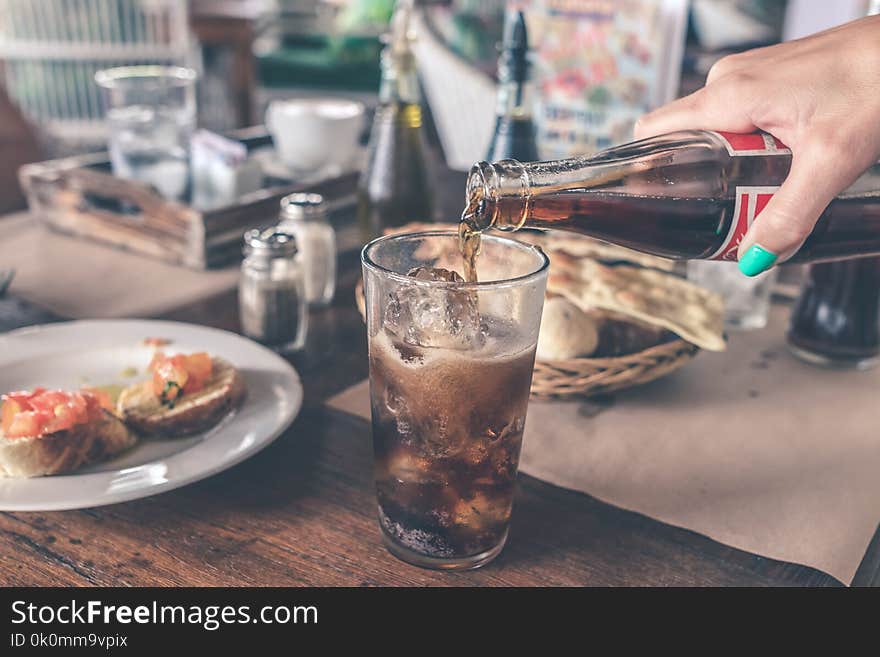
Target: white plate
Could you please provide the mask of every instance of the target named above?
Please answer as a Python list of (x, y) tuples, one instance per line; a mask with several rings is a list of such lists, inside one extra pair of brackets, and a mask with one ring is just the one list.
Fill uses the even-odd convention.
[[(225, 358), (241, 370), (247, 386), (247, 397), (242, 407), (207, 433), (176, 440), (142, 440), (132, 449), (111, 460), (87, 466), (71, 474), (24, 479), (0, 478), (0, 511), (41, 511), (85, 508), (131, 500), (167, 491), (218, 473), (247, 458), (273, 441), (293, 421), (300, 409), (304, 390), (293, 367), (273, 352), (245, 338), (229, 332), (185, 323), (141, 320), (102, 320), (61, 323), (25, 328), (0, 336), (0, 392), (37, 387), (77, 389), (85, 385), (126, 384), (142, 378), (154, 350), (141, 344), (145, 337), (167, 338), (173, 342), (165, 348), (169, 353), (203, 351)], [(137, 368), (137, 378), (124, 378), (125, 368)]]

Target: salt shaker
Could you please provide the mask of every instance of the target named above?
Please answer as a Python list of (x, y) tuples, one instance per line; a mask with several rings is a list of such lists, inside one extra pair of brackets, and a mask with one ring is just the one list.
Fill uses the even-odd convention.
[(303, 268), (306, 296), (309, 304), (315, 306), (326, 306), (332, 301), (336, 282), (336, 243), (335, 232), (328, 220), (322, 195), (310, 193), (293, 193), (281, 199), (280, 226), (295, 235)]
[(279, 352), (296, 351), (303, 347), (307, 331), (308, 311), (301, 265), (297, 257), (297, 242), (294, 235), (280, 226), (261, 230), (256, 229), (249, 231), (244, 236), (244, 259), (242, 263), (239, 291), (241, 325), (244, 334)]

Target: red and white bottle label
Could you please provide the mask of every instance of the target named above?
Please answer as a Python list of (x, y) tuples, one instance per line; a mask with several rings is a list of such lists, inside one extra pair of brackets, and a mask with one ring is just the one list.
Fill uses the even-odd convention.
[(743, 238), (755, 219), (765, 207), (774, 194), (780, 188), (777, 186), (743, 186), (735, 188), (736, 195), (732, 221), (726, 237), (720, 248), (708, 258), (713, 260), (736, 261), (738, 248)]
[(792, 152), (785, 144), (773, 136), (763, 132), (743, 134), (717, 131), (713, 133), (723, 141), (728, 152), (732, 156), (747, 156), (788, 155)]

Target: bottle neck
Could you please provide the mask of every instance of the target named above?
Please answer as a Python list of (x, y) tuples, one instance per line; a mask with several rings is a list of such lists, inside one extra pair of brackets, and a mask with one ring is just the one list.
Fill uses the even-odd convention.
[(374, 123), (391, 124), (396, 123), (408, 128), (419, 129), (422, 124), (422, 117), (419, 88), (414, 59), (411, 53), (395, 54), (387, 50), (383, 53), (382, 68), (382, 78), (379, 96), (380, 103), (375, 115)]
[(521, 11), (506, 13), (501, 54), (498, 63), (498, 72), (499, 86), (497, 98), (497, 116), (518, 119), (527, 119), (531, 117), (530, 104), (531, 98), (529, 81), (530, 63), (527, 31), (524, 17)]
[(528, 80), (528, 64), (524, 51), (518, 52), (509, 49), (503, 54), (499, 63), (499, 84), (496, 99), (496, 121), (494, 133), (485, 159), (494, 161), (513, 158), (526, 162), (531, 162), (539, 160), (534, 127), (532, 120), (532, 104), (531, 85)]
[(498, 62), (498, 77), (499, 83), (497, 95), (496, 115), (500, 117), (508, 117), (516, 119), (527, 119), (531, 117), (532, 87), (530, 79), (530, 64), (527, 45), (523, 42), (509, 44), (502, 53)]
[(387, 46), (382, 56), (382, 73), (379, 96), (379, 100), (381, 105), (404, 104), (420, 105), (420, 95), (414, 57), (410, 51), (394, 53)]
[(530, 120), (532, 116), (531, 106), (532, 96), (532, 85), (528, 82), (518, 82), (511, 80), (502, 80), (499, 85), (496, 102), (496, 116), (509, 118), (517, 120)]
[(717, 140), (702, 131), (687, 131), (626, 144), (589, 156), (550, 161), (524, 163), (514, 160), (503, 160), (495, 163), (481, 162), (474, 165), (469, 174), (466, 189), (468, 208), (473, 228), (483, 230), (492, 227), (504, 230), (517, 230), (527, 223), (532, 205), (547, 197), (576, 193), (580, 194), (602, 191), (649, 196), (679, 195), (688, 193), (688, 184), (668, 185), (676, 168), (706, 177), (698, 181), (701, 188), (698, 194), (710, 196), (723, 188), (722, 165), (726, 156)]
[(632, 167), (618, 163), (604, 165), (592, 163), (587, 159), (573, 159), (545, 162), (523, 163), (516, 160), (504, 160), (492, 163), (481, 162), (473, 166), (468, 176), (466, 196), (468, 205), (466, 213), (472, 215), (471, 226), (479, 230), (494, 229), (514, 231), (523, 227), (529, 218), (532, 204), (543, 197), (552, 194), (563, 194), (569, 191), (585, 192), (613, 188), (632, 172)]

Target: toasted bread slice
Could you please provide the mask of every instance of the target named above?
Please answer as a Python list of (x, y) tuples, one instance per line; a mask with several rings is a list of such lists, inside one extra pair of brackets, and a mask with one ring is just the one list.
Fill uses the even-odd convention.
[(136, 442), (136, 438), (118, 417), (103, 410), (100, 419), (38, 437), (8, 438), (0, 434), (0, 476), (23, 478), (64, 473), (72, 471), (86, 464), (105, 460), (133, 446)]
[(127, 425), (141, 435), (171, 438), (183, 436), (207, 430), (216, 424), (242, 401), (245, 395), (245, 384), (240, 372), (228, 362), (220, 358), (212, 357), (212, 376), (201, 391), (184, 395), (171, 407), (162, 403), (154, 392), (150, 381), (131, 386), (120, 394), (117, 405), (117, 412)]

